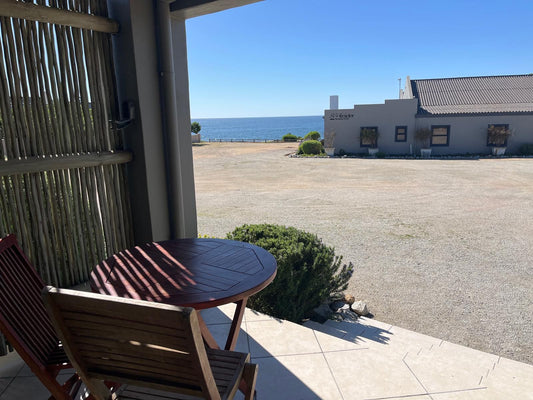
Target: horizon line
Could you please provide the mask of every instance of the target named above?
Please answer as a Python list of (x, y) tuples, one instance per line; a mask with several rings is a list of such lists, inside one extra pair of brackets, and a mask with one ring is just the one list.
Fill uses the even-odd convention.
[(289, 118), (310, 117), (323, 117), (323, 115), (292, 115), (290, 116), (251, 116), (241, 117), (237, 116), (229, 117), (194, 117), (196, 118), (191, 117), (191, 121), (195, 120), (196, 119), (232, 119), (263, 118)]

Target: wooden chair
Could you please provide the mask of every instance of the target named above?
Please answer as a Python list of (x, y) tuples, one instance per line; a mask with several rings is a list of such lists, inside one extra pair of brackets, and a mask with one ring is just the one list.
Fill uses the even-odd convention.
[[(194, 309), (104, 295), (48, 287), (43, 290), (44, 302), (72, 363), (93, 397), (98, 400), (115, 398), (122, 399), (188, 399), (192, 398), (215, 399), (231, 399), (237, 391), (240, 383), (244, 381), (246, 400), (254, 396), (257, 365), (249, 364), (250, 354), (206, 348), (200, 330), (197, 313)], [(122, 385), (114, 393), (103, 384), (103, 380), (117, 382)]]
[(46, 286), (19, 246), (14, 235), (10, 235), (0, 239), (0, 329), (8, 341), (52, 395), (51, 399), (63, 400), (72, 399), (79, 388), (81, 382), (76, 374), (72, 375), (63, 385), (56, 380), (59, 370), (72, 367), (55, 332), (41, 298), (41, 291)]

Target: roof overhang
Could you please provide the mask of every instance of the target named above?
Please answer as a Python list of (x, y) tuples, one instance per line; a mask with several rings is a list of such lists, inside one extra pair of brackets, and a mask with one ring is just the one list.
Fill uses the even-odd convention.
[(264, 0), (177, 0), (170, 4), (171, 17), (178, 18), (187, 19), (217, 12), (254, 3)]

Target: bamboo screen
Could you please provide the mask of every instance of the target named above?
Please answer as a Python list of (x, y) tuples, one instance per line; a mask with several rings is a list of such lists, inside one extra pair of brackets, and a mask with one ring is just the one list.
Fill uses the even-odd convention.
[[(92, 267), (113, 253), (131, 246), (133, 242), (124, 164), (132, 155), (124, 157), (120, 134), (110, 121), (118, 120), (110, 34), (48, 21), (15, 18), (4, 9), (0, 22), (0, 237), (14, 232), (28, 256), (46, 282), (61, 287), (67, 287), (87, 280)], [(107, 16), (106, 0), (34, 0), (23, 2), (12, 2), (54, 12), (58, 9), (77, 11), (75, 17)]]

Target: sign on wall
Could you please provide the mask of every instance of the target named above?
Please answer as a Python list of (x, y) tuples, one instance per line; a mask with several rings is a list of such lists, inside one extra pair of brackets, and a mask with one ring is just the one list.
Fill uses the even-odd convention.
[(340, 112), (331, 112), (329, 115), (329, 119), (330, 121), (335, 120), (348, 120), (353, 118), (354, 116), (354, 114), (352, 113)]

